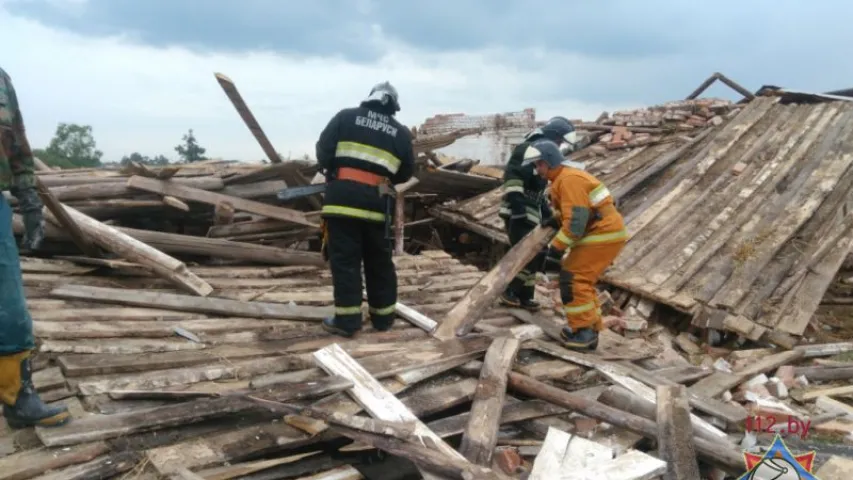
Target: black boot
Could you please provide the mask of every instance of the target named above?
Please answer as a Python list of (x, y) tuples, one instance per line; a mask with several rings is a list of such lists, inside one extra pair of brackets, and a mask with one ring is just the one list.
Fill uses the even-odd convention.
[(599, 333), (591, 328), (582, 328), (574, 331), (569, 327), (563, 327), (560, 336), (563, 344), (566, 348), (579, 351), (588, 350), (593, 351), (597, 349)]
[[(32, 382), (32, 371), (29, 353), (0, 357), (0, 377), (3, 383), (0, 387), (0, 391), (3, 395), (3, 414), (10, 428), (19, 429), (34, 426), (58, 426), (66, 424), (71, 418), (66, 407), (55, 407), (44, 404), (37, 393)], [(14, 403), (10, 400), (14, 396)]]
[(518, 308), (522, 306), (521, 302), (514, 290), (508, 288), (501, 296), (499, 299), (500, 303), (507, 307)]
[(514, 291), (508, 288), (500, 298), (500, 303), (507, 307), (516, 308), (522, 308), (531, 311), (536, 311), (540, 309), (540, 304), (534, 300), (530, 299), (521, 299)]
[(323, 320), (321, 325), (324, 330), (330, 333), (348, 338), (352, 338), (359, 330), (353, 330), (347, 329), (342, 326), (340, 321), (334, 317), (328, 317)]

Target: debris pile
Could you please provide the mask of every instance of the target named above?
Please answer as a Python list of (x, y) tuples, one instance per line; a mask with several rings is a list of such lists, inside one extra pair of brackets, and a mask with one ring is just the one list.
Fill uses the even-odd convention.
[[(38, 342), (33, 382), (44, 400), (68, 405), (75, 419), (64, 427), (11, 431), (0, 416), (0, 480), (95, 478), (172, 479), (533, 479), (734, 479), (760, 467), (777, 433), (798, 457), (788, 460), (826, 480), (837, 480), (849, 469), (853, 436), (851, 317), (851, 224), (845, 203), (853, 188), (851, 107), (847, 103), (781, 104), (778, 95), (735, 106), (711, 100), (686, 101), (601, 119), (587, 130), (600, 139), (574, 157), (606, 182), (618, 200), (632, 238), (599, 289), (607, 326), (594, 353), (563, 349), (558, 334), (565, 323), (556, 286), (544, 277), (536, 292), (544, 308), (536, 312), (503, 307), (496, 301), (511, 280), (548, 243), (555, 230), (541, 226), (509, 249), (498, 216), (500, 172), (469, 159), (453, 160), (432, 153), (470, 130), (416, 137), (419, 165), (415, 178), (398, 193), (395, 251), (399, 288), (396, 325), (385, 333), (366, 328), (352, 340), (330, 335), (318, 323), (333, 312), (332, 278), (317, 249), (319, 195), (314, 164), (293, 162), (253, 165), (213, 162), (157, 168), (132, 164), (124, 170), (41, 171), (38, 176), (49, 222), (45, 249), (22, 256), (23, 280)], [(480, 267), (460, 261), (458, 245), (490, 253)], [(630, 147), (624, 133), (658, 135), (656, 142)], [(216, 76), (236, 106), (242, 101), (228, 78)], [(250, 115), (243, 115), (255, 135), (262, 135)]]
[(587, 149), (588, 154), (603, 155), (609, 150), (628, 149), (659, 143), (666, 137), (675, 133), (687, 133), (709, 126), (720, 126), (726, 117), (736, 114), (739, 108), (730, 101), (718, 99), (698, 99), (673, 102), (636, 110), (615, 112), (611, 115), (605, 112), (593, 123), (578, 123), (578, 130), (598, 133), (590, 137), (596, 142)]

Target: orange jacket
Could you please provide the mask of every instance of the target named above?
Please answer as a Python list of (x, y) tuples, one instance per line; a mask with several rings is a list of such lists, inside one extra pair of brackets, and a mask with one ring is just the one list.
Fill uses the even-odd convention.
[(576, 245), (611, 243), (627, 240), (627, 236), (622, 215), (616, 209), (613, 198), (606, 186), (595, 177), (584, 170), (565, 166), (560, 166), (549, 172), (551, 202), (555, 212), (555, 216), (561, 220), (561, 227), (551, 243), (552, 247), (561, 251)]

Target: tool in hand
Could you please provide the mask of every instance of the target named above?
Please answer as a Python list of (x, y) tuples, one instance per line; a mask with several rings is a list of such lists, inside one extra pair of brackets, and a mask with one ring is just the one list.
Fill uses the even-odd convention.
[(382, 182), (378, 187), (380, 196), (383, 197), (384, 203), (385, 225), (385, 240), (390, 241), (394, 240), (392, 224), (393, 226), (393, 219), (395, 204), (396, 191), (392, 185), (386, 182)]

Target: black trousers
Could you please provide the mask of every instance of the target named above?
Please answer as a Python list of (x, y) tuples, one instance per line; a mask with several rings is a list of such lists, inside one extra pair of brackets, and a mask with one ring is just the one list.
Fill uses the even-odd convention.
[(384, 224), (354, 218), (336, 217), (325, 217), (328, 231), (327, 248), (333, 281), (336, 323), (341, 328), (352, 331), (360, 330), (362, 323), (362, 261), (364, 265), (364, 272), (371, 322), (375, 328), (381, 330), (389, 328), (395, 319), (395, 310), (397, 299), (397, 276), (392, 257), (391, 241), (385, 240)]
[[(544, 259), (544, 255), (540, 251), (510, 283), (507, 289), (509, 293), (514, 293), (519, 300), (524, 301), (529, 301), (533, 299), (535, 292), (536, 273), (542, 269)], [(513, 246), (520, 242), (527, 234), (533, 230), (536, 226), (525, 220), (521, 219), (517, 220), (505, 220), (505, 226), (511, 245)]]

